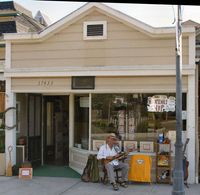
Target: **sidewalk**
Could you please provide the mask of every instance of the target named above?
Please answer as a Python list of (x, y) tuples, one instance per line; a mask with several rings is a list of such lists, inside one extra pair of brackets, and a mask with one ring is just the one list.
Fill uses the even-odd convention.
[[(105, 185), (101, 183), (85, 183), (78, 179), (55, 177), (35, 177), (31, 180), (22, 180), (18, 179), (15, 175), (14, 177), (0, 177), (0, 195), (103, 195), (118, 195), (116, 194), (125, 195), (171, 195), (172, 191), (172, 185), (164, 184), (152, 184), (136, 183), (130, 184), (128, 188), (124, 188), (120, 187), (119, 191), (113, 191), (110, 184)], [(200, 184), (194, 184), (189, 186), (191, 188), (185, 188), (185, 195), (200, 195)]]

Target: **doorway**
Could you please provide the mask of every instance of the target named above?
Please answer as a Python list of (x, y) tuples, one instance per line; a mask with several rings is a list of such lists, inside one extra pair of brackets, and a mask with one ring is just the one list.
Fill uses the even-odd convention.
[(43, 118), (44, 123), (43, 140), (43, 146), (44, 150), (43, 155), (44, 164), (55, 165), (61, 166), (70, 164), (69, 163), (69, 97), (67, 96), (43, 96), (44, 104), (43, 102), (44, 107)]

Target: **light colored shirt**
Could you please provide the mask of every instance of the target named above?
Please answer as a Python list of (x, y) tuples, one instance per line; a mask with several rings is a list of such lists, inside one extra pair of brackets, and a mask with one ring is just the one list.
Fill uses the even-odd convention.
[[(110, 156), (114, 156), (118, 154), (117, 150), (118, 151), (120, 151), (119, 147), (117, 146), (110, 148), (108, 144), (105, 144), (101, 146), (98, 152), (97, 157), (98, 160), (102, 159), (106, 159), (106, 157)], [(119, 165), (119, 161), (115, 159), (116, 160), (114, 160), (110, 162), (109, 163), (113, 165)]]

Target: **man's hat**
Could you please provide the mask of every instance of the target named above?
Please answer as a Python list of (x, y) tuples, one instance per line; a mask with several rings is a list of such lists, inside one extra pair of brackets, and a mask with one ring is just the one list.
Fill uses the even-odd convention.
[(114, 133), (112, 133), (108, 135), (107, 138), (108, 139), (118, 140), (118, 139)]

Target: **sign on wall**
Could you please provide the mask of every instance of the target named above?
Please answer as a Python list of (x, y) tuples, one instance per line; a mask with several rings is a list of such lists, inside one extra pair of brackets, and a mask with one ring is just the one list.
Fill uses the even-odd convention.
[(88, 108), (89, 106), (89, 97), (80, 97), (80, 107), (83, 107)]
[(93, 76), (73, 76), (72, 79), (72, 83), (71, 81), (72, 85), (71, 88), (74, 89), (95, 89), (95, 77)]
[(150, 112), (175, 112), (175, 97), (171, 96), (167, 97), (166, 95), (155, 95), (151, 97), (148, 97), (147, 108), (149, 113)]

